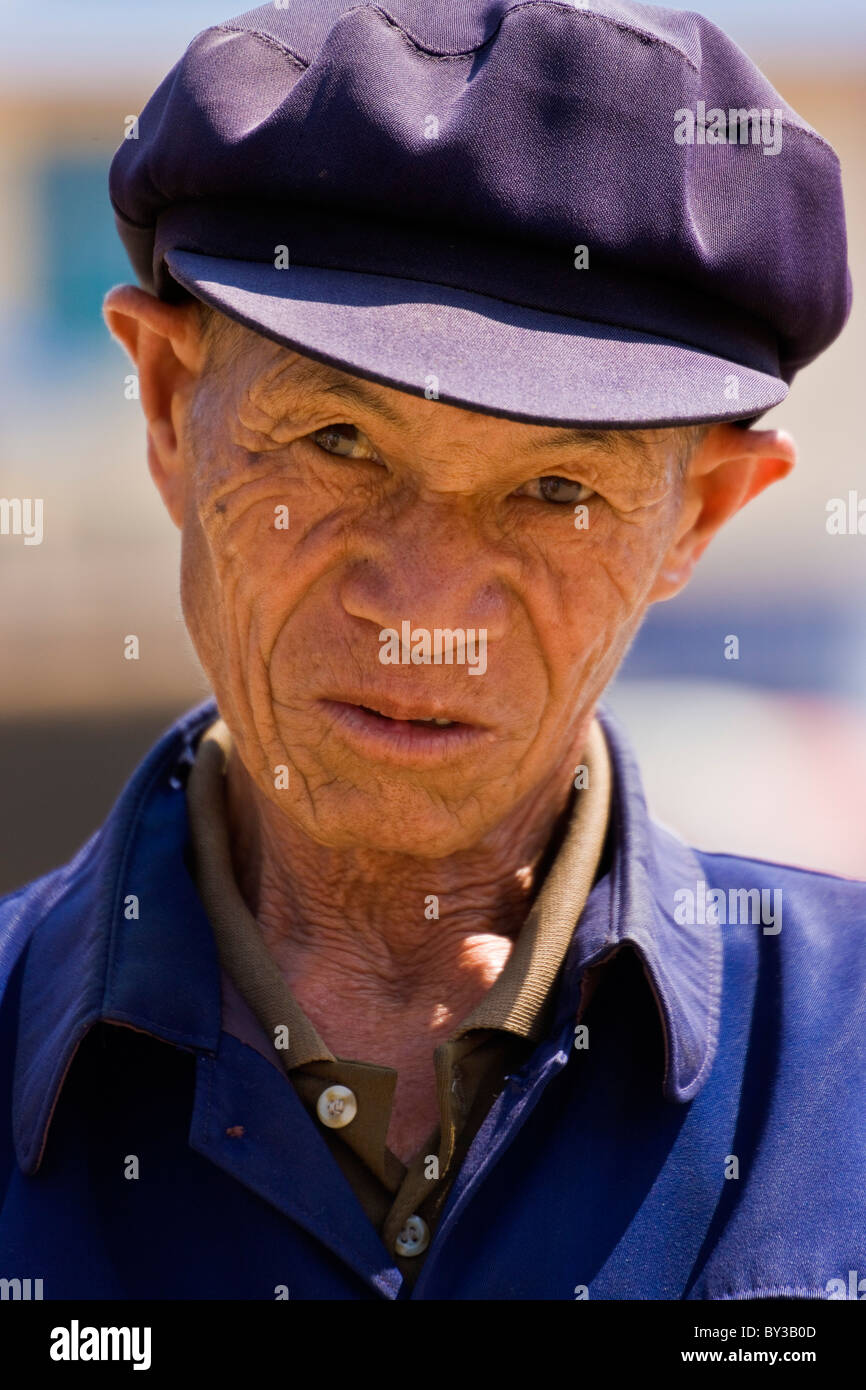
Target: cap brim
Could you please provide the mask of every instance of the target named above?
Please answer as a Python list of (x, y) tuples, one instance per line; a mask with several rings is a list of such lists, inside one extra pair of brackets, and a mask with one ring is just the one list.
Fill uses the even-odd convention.
[(335, 367), (408, 392), (474, 410), (540, 424), (612, 428), (647, 428), (757, 417), (783, 400), (789, 387), (781, 379), (675, 341), (624, 328), (541, 311), (459, 289), (409, 279), (303, 265), (283, 268), (171, 249), (164, 257), (172, 276), (193, 295), (264, 336)]

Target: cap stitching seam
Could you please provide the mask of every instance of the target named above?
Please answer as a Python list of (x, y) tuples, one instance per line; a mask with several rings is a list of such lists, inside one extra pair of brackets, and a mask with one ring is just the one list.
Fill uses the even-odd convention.
[[(495, 30), (475, 47), (455, 53), (437, 53), (425, 47), (380, 5), (361, 4), (355, 5), (342, 12), (340, 18), (357, 11), (375, 12), (391, 26), (412, 49), (432, 61), (449, 62), (464, 61), (478, 54), (494, 40), (508, 16), (520, 10), (541, 6), (586, 15), (624, 33), (631, 34), (649, 43), (674, 53), (699, 77), (703, 70), (681, 49), (674, 44), (644, 30), (591, 10), (576, 11), (566, 0), (523, 0), (503, 13)], [(304, 71), (308, 70), (312, 60), (305, 60), (274, 36), (256, 29), (242, 29), (227, 23), (215, 26), (209, 31), (230, 34), (248, 34), (287, 56)], [(839, 163), (839, 158), (832, 146), (817, 132), (782, 115), (780, 122), (782, 128), (799, 133), (817, 143)]]
[(215, 32), (227, 34), (249, 35), (260, 40), (265, 44), (289, 58), (304, 72), (308, 70), (310, 64), (273, 36), (263, 31), (234, 27), (229, 23), (214, 26), (208, 32)]
[[(436, 61), (458, 61), (472, 58), (489, 45), (500, 31), (506, 18), (520, 10), (537, 7), (556, 8), (571, 14), (583, 13), (625, 33), (629, 33), (676, 54), (695, 72), (699, 73), (700, 69), (684, 51), (669, 41), (634, 26), (627, 25), (608, 16), (592, 11), (577, 11), (565, 0), (522, 0), (503, 13), (496, 27), (491, 34), (473, 47), (455, 52), (437, 52), (426, 46), (400, 24), (399, 20), (380, 5), (363, 3), (350, 6), (340, 14), (340, 18), (359, 11), (376, 13), (398, 32), (408, 45), (424, 56)], [(280, 40), (265, 31), (235, 27), (228, 23), (212, 26), (215, 32), (247, 34), (257, 37), (291, 57), (305, 68), (310, 67), (311, 59), (304, 60)]]
[[(633, 34), (650, 43), (664, 48), (676, 54), (695, 72), (699, 75), (701, 70), (685, 52), (673, 43), (650, 33), (636, 26), (626, 24), (611, 17), (588, 9), (580, 9), (579, 13), (587, 15), (623, 32)], [(525, 0), (526, 4), (537, 3), (548, 3), (550, 0)], [(560, 3), (559, 8), (571, 8), (571, 6)]]
[(378, 5), (360, 5), (352, 8), (375, 10), (400, 33), (405, 40), (419, 52), (436, 60), (452, 60), (474, 56), (493, 41), (509, 16), (521, 10), (534, 7), (557, 8), (570, 14), (584, 13), (626, 33), (631, 33), (676, 54), (696, 72), (700, 71), (686, 53), (671, 42), (593, 11), (575, 11), (574, 7), (565, 0), (521, 0), (502, 14), (496, 27), (488, 37), (474, 47), (457, 53), (436, 53), (422, 45), (415, 37), (402, 27), (398, 20), (382, 7)]

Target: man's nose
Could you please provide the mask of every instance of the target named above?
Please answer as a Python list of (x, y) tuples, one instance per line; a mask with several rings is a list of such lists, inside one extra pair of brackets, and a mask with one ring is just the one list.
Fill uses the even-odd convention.
[(350, 615), (369, 621), (376, 629), (397, 628), (406, 619), (419, 628), (486, 628), (488, 642), (500, 639), (507, 630), (510, 601), (504, 553), (485, 532), (481, 523), (460, 500), (439, 498), (428, 501), (417, 500), (379, 523), (371, 520), (354, 531), (340, 590), (343, 607)]

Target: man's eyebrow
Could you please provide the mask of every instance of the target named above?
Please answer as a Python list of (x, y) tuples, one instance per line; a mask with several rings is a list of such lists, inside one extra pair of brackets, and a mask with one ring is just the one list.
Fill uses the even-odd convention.
[(576, 427), (551, 430), (548, 436), (534, 441), (528, 445), (528, 451), (532, 452), (569, 447), (581, 446), (598, 448), (611, 455), (618, 455), (622, 444), (628, 446), (646, 462), (650, 462), (651, 454), (644, 436), (640, 431), (625, 429), (595, 430)]
[(348, 405), (361, 405), (380, 415), (392, 425), (399, 428), (405, 427), (405, 420), (372, 385), (368, 385), (361, 379), (338, 378), (330, 381), (325, 377), (320, 376), (306, 383), (313, 389), (325, 395), (332, 396)]

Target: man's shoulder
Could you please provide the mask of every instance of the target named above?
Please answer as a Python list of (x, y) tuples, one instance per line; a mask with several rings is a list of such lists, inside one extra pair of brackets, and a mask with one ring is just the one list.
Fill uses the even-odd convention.
[(757, 857), (694, 849), (693, 853), (705, 871), (707, 884), (730, 892), (739, 888), (746, 890), (774, 890), (786, 894), (793, 906), (814, 908), (821, 915), (838, 911), (850, 911), (861, 920), (866, 920), (866, 880), (817, 869)]
[(728, 942), (774, 942), (782, 960), (811, 962), (811, 969), (844, 971), (852, 982), (858, 975), (866, 988), (866, 881), (766, 859), (694, 850), (704, 880), (690, 886), (697, 912), (705, 913), (704, 921), (718, 921)]

